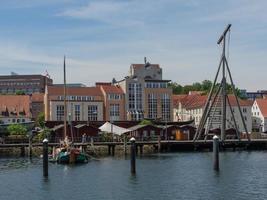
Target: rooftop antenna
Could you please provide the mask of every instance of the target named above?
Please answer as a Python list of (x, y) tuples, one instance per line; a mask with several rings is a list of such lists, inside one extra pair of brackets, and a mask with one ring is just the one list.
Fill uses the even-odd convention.
[[(219, 46), (221, 44), (223, 45), (222, 55), (221, 55), (220, 63), (212, 86), (207, 99), (204, 109), (203, 114), (193, 140), (196, 141), (196, 140), (199, 140), (201, 136), (203, 136), (203, 133), (204, 133), (204, 137), (206, 141), (207, 135), (209, 131), (211, 124), (214, 120), (217, 117), (218, 120), (218, 107), (217, 107), (219, 103), (219, 106), (221, 106), (221, 108), (219, 108), (219, 113), (220, 113), (219, 121), (220, 120), (220, 130), (222, 131), (220, 132), (220, 139), (223, 141), (227, 138), (225, 137), (225, 131), (226, 131), (226, 113), (227, 102), (230, 109), (231, 115), (232, 116), (234, 123), (235, 131), (236, 131), (237, 138), (240, 140), (240, 132), (237, 126), (236, 120), (230, 102), (226, 88), (227, 87), (226, 76), (228, 72), (229, 78), (230, 78), (231, 88), (234, 94), (234, 96), (238, 106), (238, 110), (241, 117), (242, 124), (244, 128), (247, 136), (247, 139), (250, 141), (250, 138), (248, 134), (247, 128), (241, 111), (240, 104), (236, 94), (235, 85), (234, 85), (230, 69), (225, 55), (225, 49), (226, 49), (226, 35), (230, 33), (231, 24), (228, 24), (228, 25), (218, 40), (217, 43)], [(217, 83), (218, 76), (221, 68), (222, 69), (222, 79), (221, 82), (219, 83), (219, 87), (216, 87), (218, 85)], [(206, 129), (205, 132), (204, 132), (204, 128), (206, 124)], [(217, 112), (217, 116), (215, 116), (215, 112)]]

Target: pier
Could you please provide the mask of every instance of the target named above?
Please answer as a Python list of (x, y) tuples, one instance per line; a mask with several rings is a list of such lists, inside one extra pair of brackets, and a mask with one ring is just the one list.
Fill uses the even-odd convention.
[[(190, 140), (179, 141), (175, 140), (162, 140), (160, 141), (136, 141), (136, 150), (137, 154), (143, 154), (143, 150), (144, 146), (150, 146), (154, 148), (155, 152), (168, 152), (191, 151), (212, 151), (213, 140), (200, 140), (196, 141)], [(219, 141), (219, 147), (221, 151), (228, 150), (234, 151), (237, 150), (267, 150), (267, 139), (252, 139), (251, 141), (245, 140), (232, 139), (232, 140)], [(104, 146), (108, 147), (108, 155), (114, 155), (116, 154), (115, 150), (117, 146), (124, 147), (125, 143), (123, 142), (93, 142), (93, 144), (90, 142), (86, 143), (74, 143), (73, 145), (77, 147), (81, 147), (85, 148), (89, 147), (93, 145), (95, 147), (100, 146)], [(21, 148), (21, 156), (25, 156), (25, 149), (30, 147), (35, 148), (33, 147), (38, 147), (42, 148), (43, 144), (41, 143), (31, 143), (33, 144), (25, 143), (18, 143), (14, 144), (0, 144), (0, 149), (11, 148)], [(60, 143), (48, 143), (48, 147), (59, 147)], [(127, 141), (126, 146), (130, 147), (131, 143)]]

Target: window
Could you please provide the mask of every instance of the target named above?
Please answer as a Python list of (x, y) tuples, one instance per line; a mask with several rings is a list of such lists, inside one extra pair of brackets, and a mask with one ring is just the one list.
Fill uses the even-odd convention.
[(88, 121), (97, 121), (98, 120), (97, 115), (98, 117), (97, 113), (98, 115), (97, 111), (98, 113), (98, 109), (97, 105), (89, 105), (88, 108)]
[(120, 111), (119, 108), (119, 104), (110, 104), (110, 116), (111, 120), (119, 120)]
[(142, 98), (142, 87), (141, 83), (129, 83), (128, 88), (129, 93), (128, 95), (129, 103), (128, 107), (131, 114), (132, 121), (133, 120), (139, 120), (143, 118), (143, 114), (142, 109), (143, 111)]
[(243, 108), (243, 113), (246, 113), (247, 112), (247, 108)]
[(156, 119), (157, 117), (157, 101), (156, 94), (150, 93), (152, 94), (148, 94), (148, 118), (152, 119)]
[(120, 94), (108, 94), (108, 99), (111, 100), (117, 100), (121, 99)]
[(62, 105), (57, 105), (56, 108), (56, 113), (57, 121), (63, 121), (64, 119), (64, 106)]
[(74, 107), (74, 111), (75, 113), (74, 112), (75, 117), (75, 121), (80, 121), (80, 105), (75, 105)]
[(162, 116), (162, 120), (166, 121), (170, 121), (170, 98), (169, 94), (165, 94), (167, 93), (161, 95), (161, 104)]

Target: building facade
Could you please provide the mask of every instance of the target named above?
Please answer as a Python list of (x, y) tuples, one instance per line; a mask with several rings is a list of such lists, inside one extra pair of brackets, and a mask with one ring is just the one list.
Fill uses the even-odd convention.
[(27, 95), (0, 95), (0, 124), (7, 124), (22, 123), (26, 123), (31, 122), (32, 117), (31, 110), (31, 97)]
[(115, 84), (120, 86), (125, 94), (125, 101), (126, 119), (129, 120), (137, 121), (141, 120), (145, 118), (154, 119), (159, 119), (163, 121), (173, 121), (172, 110), (172, 89), (168, 88), (167, 84), (170, 80), (162, 80), (162, 70), (158, 64), (144, 63), (146, 64), (131, 64), (130, 69), (129, 75), (122, 80), (115, 83)]
[(44, 93), (45, 91), (45, 86), (48, 85), (52, 85), (53, 81), (49, 78), (45, 76), (41, 75), (7, 75), (3, 76), (4, 75), (0, 76), (0, 94), (14, 94), (18, 91), (22, 91), (26, 94), (40, 93)]
[(252, 125), (253, 131), (258, 132), (266, 132), (267, 130), (267, 99), (256, 99), (253, 104), (251, 111), (252, 115)]
[[(201, 119), (207, 98), (207, 95), (192, 94), (194, 95), (188, 95), (181, 97), (176, 97), (174, 96), (173, 100), (175, 106), (173, 110), (173, 115), (175, 116), (175, 120), (180, 121), (185, 121), (189, 120), (194, 119), (195, 125), (197, 128)], [(248, 132), (252, 132), (252, 119), (251, 112), (252, 102), (247, 100), (243, 100), (239, 99), (240, 106), (241, 110)], [(242, 122), (241, 115), (240, 117), (238, 106), (234, 96), (229, 95), (229, 99), (234, 115), (237, 124), (237, 128), (242, 132), (246, 132)], [(218, 106), (211, 111), (214, 112), (212, 119), (213, 118), (212, 122), (209, 129), (215, 129), (220, 128), (221, 124), (221, 108), (222, 107)], [(227, 105), (226, 110), (226, 128), (229, 129), (234, 128), (234, 120), (231, 114), (230, 107), (231, 106)], [(210, 117), (208, 118), (206, 122), (211, 121)]]
[[(74, 121), (104, 121), (103, 106), (103, 96), (101, 91), (99, 87), (77, 87), (79, 88), (71, 87), (67, 87), (66, 92), (67, 120)], [(45, 121), (64, 121), (64, 114), (65, 110), (64, 103), (64, 87), (51, 86), (47, 86), (46, 91), (44, 96), (45, 112)]]

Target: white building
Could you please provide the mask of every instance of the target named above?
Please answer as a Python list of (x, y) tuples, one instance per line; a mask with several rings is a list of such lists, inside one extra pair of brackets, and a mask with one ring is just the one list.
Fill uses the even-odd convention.
[(261, 132), (266, 132), (267, 130), (267, 99), (256, 99), (254, 102), (251, 110), (252, 114), (252, 127), (254, 131)]
[[(182, 95), (174, 95), (173, 101), (174, 107), (173, 111), (174, 121), (185, 121), (189, 120), (194, 119), (196, 128), (199, 125), (203, 112), (207, 98), (207, 95), (191, 94), (193, 95), (180, 96)], [(252, 132), (252, 118), (250, 110), (252, 105), (251, 101), (243, 100), (239, 100), (240, 105), (242, 114), (243, 115), (248, 132)], [(241, 117), (238, 110), (238, 106), (235, 100), (234, 96), (229, 95), (229, 100), (234, 114), (238, 129), (242, 132), (245, 132), (245, 128), (243, 126)], [(220, 128), (221, 124), (221, 108), (217, 106), (210, 129)], [(226, 129), (234, 128), (234, 120), (231, 114), (230, 108), (231, 107), (227, 106), (226, 115), (227, 113), (226, 120)]]

